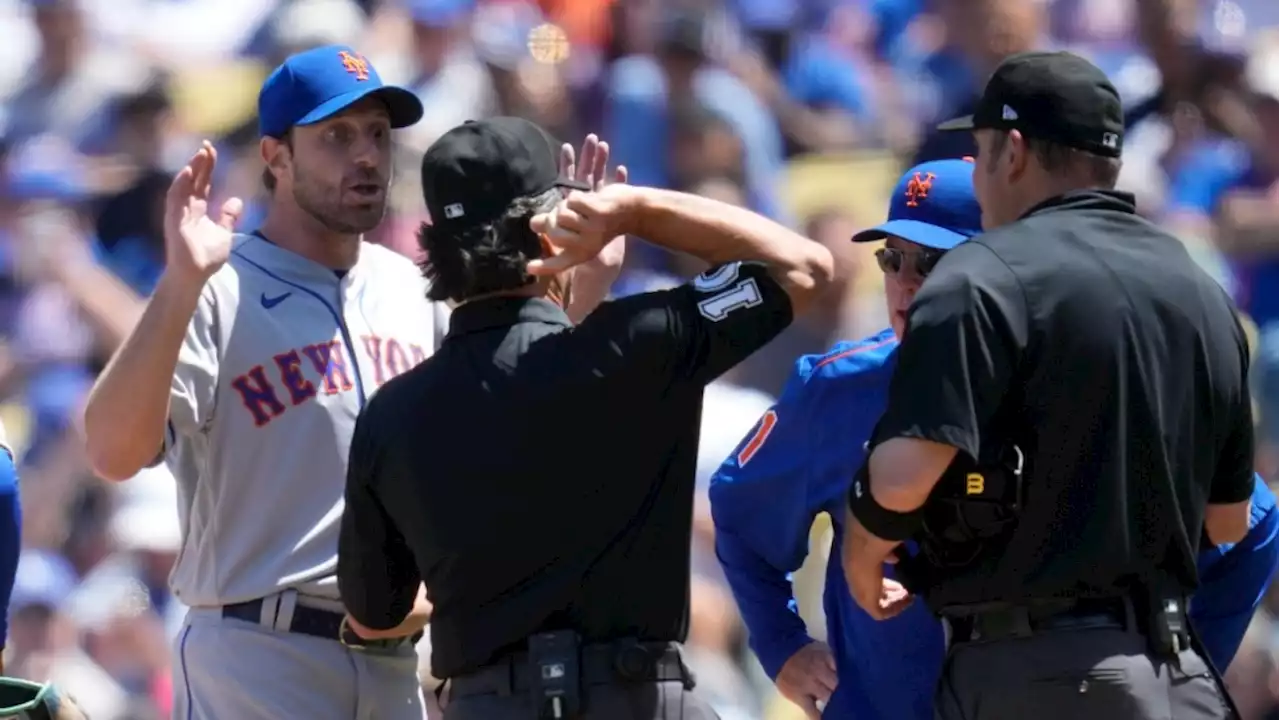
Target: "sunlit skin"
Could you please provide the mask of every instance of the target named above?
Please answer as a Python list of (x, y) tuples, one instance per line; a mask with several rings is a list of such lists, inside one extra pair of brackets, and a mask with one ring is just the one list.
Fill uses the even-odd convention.
[[(975, 195), (982, 212), (982, 228), (989, 231), (1018, 220), (1027, 210), (1046, 198), (1065, 192), (1068, 188), (1054, 186), (1055, 178), (1047, 174), (1034, 162), (1024, 138), (1018, 130), (1000, 131), (980, 128), (973, 133), (977, 150), (973, 165), (972, 177)], [(1003, 144), (998, 143), (1002, 131), (1005, 136)]]
[[(898, 272), (884, 275), (884, 288), (887, 310), (892, 330), (900, 341), (903, 336), (908, 310), (924, 280), (915, 270), (915, 262), (906, 262)], [(921, 246), (896, 236), (888, 236), (885, 240), (885, 247), (899, 250), (912, 255), (920, 253), (923, 249)]]
[(334, 116), (314, 124), (294, 126), (290, 143), (276, 138), (262, 138), (261, 154), (277, 180), (269, 215), (262, 232), (278, 244), (331, 267), (348, 269), (356, 260), (360, 235), (377, 227), (385, 216), (392, 166), (390, 117), (382, 101), (368, 97)]

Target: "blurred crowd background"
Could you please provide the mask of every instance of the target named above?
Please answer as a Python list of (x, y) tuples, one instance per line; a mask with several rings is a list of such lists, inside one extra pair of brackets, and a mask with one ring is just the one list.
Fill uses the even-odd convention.
[[(1173, 229), (1237, 300), (1255, 342), (1260, 471), (1276, 482), (1277, 323), (1277, 6), (1274, 0), (74, 0), (0, 0), (0, 413), (20, 453), (25, 527), (5, 662), (11, 674), (61, 683), (96, 720), (168, 717), (170, 647), (184, 610), (166, 591), (166, 577), (180, 542), (173, 480), (163, 468), (110, 488), (90, 474), (80, 450), (76, 418), (90, 382), (135, 320), (163, 262), (162, 201), (170, 176), (206, 137), (220, 149), (215, 192), (246, 199), (245, 230), (260, 219), (262, 191), (255, 113), (257, 87), (270, 68), (291, 52), (320, 44), (349, 43), (369, 57), (386, 80), (413, 88), (428, 107), (424, 122), (401, 133), (393, 208), (374, 239), (413, 256), (415, 228), (426, 219), (418, 191), (420, 154), (444, 129), (490, 113), (526, 115), (576, 144), (589, 131), (607, 140), (636, 183), (683, 189), (748, 206), (802, 229), (836, 253), (840, 276), (828, 302), (707, 392), (700, 472), (703, 482), (773, 400), (796, 357), (886, 326), (878, 272), (867, 250), (846, 242), (855, 230), (881, 220), (895, 176), (915, 161), (969, 154), (968, 139), (931, 132), (935, 120), (965, 111), (999, 57), (1026, 48), (1067, 48), (1089, 56), (1112, 76), (1131, 114), (1122, 187), (1137, 194), (1146, 216)], [(743, 627), (714, 557), (710, 519), (702, 497), (694, 538), (692, 630), (686, 647), (700, 686), (726, 720), (794, 718), (746, 650)], [(1227, 677), (1247, 719), (1277, 718), (1277, 597), (1273, 587)], [(674, 284), (702, 268), (634, 242), (616, 295)], [(796, 577), (800, 608), (816, 637), (824, 637), (819, 601), (829, 526), (820, 520), (813, 532), (813, 556)]]

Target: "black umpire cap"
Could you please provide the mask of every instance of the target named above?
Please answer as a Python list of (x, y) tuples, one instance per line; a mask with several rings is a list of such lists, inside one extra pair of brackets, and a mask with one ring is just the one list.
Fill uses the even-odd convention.
[(1026, 137), (1048, 141), (1104, 157), (1120, 157), (1123, 145), (1124, 116), (1119, 93), (1101, 70), (1086, 59), (1068, 52), (1027, 52), (1009, 56), (997, 68), (987, 83), (974, 114), (945, 122), (938, 126), (939, 130), (972, 130), (976, 129), (1017, 130)]
[(452, 229), (464, 229), (498, 219), (517, 199), (539, 195), (555, 186), (587, 190), (588, 185), (559, 177), (558, 156), (560, 144), (539, 125), (521, 118), (500, 116), (465, 123), (450, 130), (429, 147), (424, 156), (421, 171), (424, 198), (433, 226)]

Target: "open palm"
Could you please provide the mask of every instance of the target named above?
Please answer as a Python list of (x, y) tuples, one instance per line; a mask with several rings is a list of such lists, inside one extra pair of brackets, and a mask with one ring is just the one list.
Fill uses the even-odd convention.
[(244, 204), (237, 198), (232, 198), (223, 203), (216, 221), (209, 217), (208, 209), (211, 181), (217, 158), (216, 150), (206, 140), (189, 162), (175, 177), (167, 194), (165, 213), (165, 241), (168, 267), (181, 274), (203, 280), (211, 276), (227, 261), (231, 248), (234, 228)]

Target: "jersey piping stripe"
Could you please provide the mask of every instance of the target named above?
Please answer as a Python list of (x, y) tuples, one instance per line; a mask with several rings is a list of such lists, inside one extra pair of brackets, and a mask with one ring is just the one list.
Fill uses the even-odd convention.
[(190, 688), (190, 683), (185, 655), (186, 644), (192, 627), (189, 619), (187, 624), (184, 628), (178, 645), (179, 655), (179, 660), (181, 668), (186, 707), (186, 716), (187, 720), (192, 720), (194, 712), (193, 703), (193, 697)]
[(829, 364), (841, 359), (880, 348), (896, 341), (896, 338), (891, 338), (873, 344), (852, 348), (822, 359), (814, 367), (815, 370)]
[(359, 357), (356, 353), (350, 334), (342, 314), (327, 301), (323, 296), (311, 289), (280, 277), (236, 250), (234, 254), (269, 277), (309, 295), (322, 304), (329, 312), (335, 321), (340, 332), (347, 351), (352, 360), (352, 364), (360, 408), (364, 408), (366, 397), (362, 376), (359, 366)]

